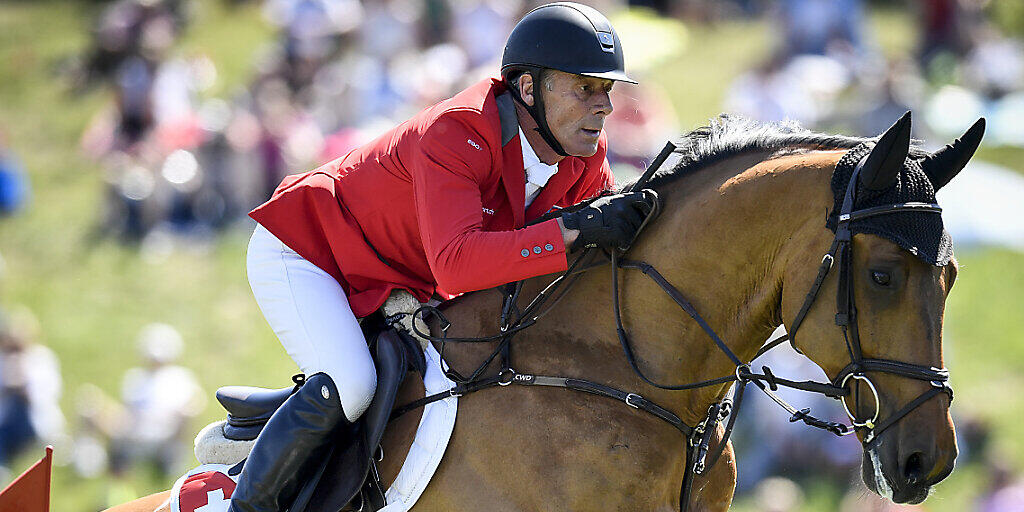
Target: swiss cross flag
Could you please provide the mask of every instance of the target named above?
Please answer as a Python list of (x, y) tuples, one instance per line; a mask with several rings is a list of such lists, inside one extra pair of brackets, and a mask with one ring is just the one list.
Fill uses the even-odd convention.
[(228, 476), (219, 471), (208, 471), (198, 473), (187, 478), (182, 485), (179, 494), (179, 502), (180, 512), (221, 512), (226, 510), (231, 496), (236, 487), (236, 483)]
[(48, 445), (45, 450), (45, 456), (32, 466), (0, 492), (0, 512), (49, 512), (50, 481), (53, 447)]

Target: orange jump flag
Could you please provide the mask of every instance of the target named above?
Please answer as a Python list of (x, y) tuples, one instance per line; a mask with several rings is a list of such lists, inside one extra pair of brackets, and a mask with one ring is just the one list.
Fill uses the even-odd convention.
[(32, 466), (0, 492), (0, 512), (49, 512), (50, 487), (53, 446), (47, 446), (45, 456)]

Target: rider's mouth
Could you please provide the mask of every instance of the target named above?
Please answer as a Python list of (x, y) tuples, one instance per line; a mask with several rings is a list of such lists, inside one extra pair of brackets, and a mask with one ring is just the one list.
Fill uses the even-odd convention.
[(596, 138), (600, 136), (600, 129), (596, 130), (592, 130), (584, 128), (580, 128), (582, 132), (589, 137)]

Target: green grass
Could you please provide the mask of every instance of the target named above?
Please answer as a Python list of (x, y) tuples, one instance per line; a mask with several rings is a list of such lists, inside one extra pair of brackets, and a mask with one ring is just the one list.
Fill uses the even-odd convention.
[[(137, 363), (134, 340), (141, 326), (157, 320), (175, 325), (186, 338), (185, 365), (194, 370), (208, 392), (225, 383), (281, 386), (294, 368), (261, 317), (245, 282), (243, 263), (245, 232), (222, 237), (206, 250), (177, 250), (163, 261), (147, 262), (134, 250), (109, 241), (90, 246), (87, 238), (97, 221), (103, 190), (98, 166), (84, 158), (77, 149), (82, 128), (107, 97), (101, 90), (71, 99), (52, 72), (58, 61), (84, 47), (92, 5), (67, 2), (0, 2), (0, 126), (10, 134), (10, 142), (29, 170), (34, 192), (33, 205), (17, 218), (0, 220), (0, 251), (6, 262), (6, 275), (0, 284), (0, 303), (27, 305), (40, 319), (43, 341), (58, 353), (64, 369), (63, 411), (74, 424), (75, 396), (83, 384), (92, 383), (116, 397), (124, 370)], [(957, 394), (956, 408), (986, 418), (995, 428), (996, 446), (1016, 461), (1024, 460), (1024, 430), (1016, 420), (1024, 416), (1024, 398), (1009, 391), (1024, 385), (1024, 317), (1020, 316), (1024, 273), (1024, 256), (996, 249), (958, 253), (963, 268), (948, 305), (946, 333), (948, 357)], [(690, 27), (684, 51), (651, 72), (650, 78), (669, 92), (683, 128), (695, 127), (717, 114), (726, 86), (737, 75), (769, 54), (771, 37), (767, 23), (728, 22), (712, 27)], [(226, 94), (246, 81), (255, 52), (271, 35), (253, 6), (229, 9), (216, 2), (197, 2), (201, 7), (181, 47), (184, 55), (204, 52), (217, 64), (218, 80), (213, 93)], [(121, 481), (78, 479), (63, 465), (54, 474), (53, 511), (82, 511), (168, 487), (172, 483), (140, 470)], [(958, 469), (927, 504), (932, 511), (962, 511), (985, 482), (978, 468)], [(913, 40), (905, 14), (888, 12), (871, 17), (888, 52), (908, 48)], [(807, 510), (830, 510), (838, 498), (833, 488), (811, 486)], [(983, 148), (981, 156), (1023, 171), (1020, 149)], [(212, 400), (195, 427), (222, 416)], [(57, 463), (67, 463), (67, 452), (57, 451)], [(756, 504), (739, 504), (736, 510), (757, 510)]]
[[(79, 137), (90, 116), (104, 104), (107, 92), (95, 91), (73, 100), (53, 73), (59, 61), (83, 48), (93, 11), (74, 2), (25, 3), (0, 3), (0, 123), (29, 172), (34, 195), (31, 207), (16, 218), (0, 220), (0, 251), (7, 267), (0, 289), (3, 305), (23, 304), (40, 319), (43, 342), (54, 349), (61, 360), (64, 383), (63, 409), (73, 425), (76, 391), (89, 382), (118, 397), (123, 371), (138, 363), (134, 339), (143, 325), (158, 320), (178, 327), (186, 341), (184, 364), (196, 372), (207, 391), (229, 382), (277, 387), (286, 381), (293, 368), (253, 303), (243, 272), (244, 235), (239, 233), (220, 239), (207, 251), (177, 251), (164, 261), (150, 263), (140, 258), (137, 251), (111, 242), (89, 244), (89, 234), (97, 223), (103, 191), (99, 166), (87, 160), (77, 149)], [(203, 3), (182, 46), (185, 54), (201, 49), (217, 63), (218, 79), (214, 92), (225, 92), (244, 83), (256, 49), (268, 40), (270, 32), (252, 6), (229, 11), (218, 3)], [(141, 472), (116, 483), (103, 480), (84, 481), (75, 477), (67, 466), (57, 466), (54, 476), (53, 511), (93, 510), (122, 497), (165, 489), (172, 483)], [(222, 415), (211, 404), (196, 427)], [(66, 464), (68, 454), (59, 450), (54, 457), (58, 464)]]
[(709, 119), (718, 115), (729, 83), (737, 76), (768, 56), (770, 49), (768, 28), (763, 24), (737, 23), (725, 23), (712, 26), (700, 26), (688, 27), (689, 34), (687, 47), (678, 58), (668, 60), (664, 65), (652, 71), (651, 78), (667, 91), (672, 100), (682, 129), (687, 130), (706, 124)]

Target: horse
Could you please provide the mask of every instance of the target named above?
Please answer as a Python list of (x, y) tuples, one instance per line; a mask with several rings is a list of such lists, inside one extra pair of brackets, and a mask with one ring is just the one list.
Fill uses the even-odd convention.
[[(862, 478), (870, 490), (898, 503), (918, 503), (952, 471), (957, 448), (941, 344), (944, 304), (957, 275), (956, 259), (925, 261), (923, 252), (943, 234), (937, 205), (914, 202), (856, 210), (862, 198), (895, 190), (908, 176), (932, 195), (962, 169), (978, 146), (985, 125), (982, 119), (960, 139), (933, 154), (910, 144), (910, 112), (880, 137), (866, 138), (814, 133), (788, 123), (761, 123), (724, 115), (680, 138), (677, 164), (654, 175), (647, 185), (658, 193), (662, 207), (624, 256), (647, 264), (663, 281), (620, 269), (610, 280), (607, 265), (594, 265), (577, 273), (570, 287), (511, 342), (509, 366), (522, 373), (578, 377), (601, 383), (662, 407), (690, 427), (707, 425), (710, 450), (721, 452), (716, 464), (692, 475), (692, 441), (664, 419), (635, 409), (636, 403), (551, 387), (509, 386), (462, 395), (455, 428), (441, 464), (414, 508), (419, 511), (478, 510), (569, 510), (722, 511), (730, 508), (736, 483), (736, 459), (723, 424), (709, 423), (711, 409), (728, 397), (730, 387), (757, 380), (748, 367), (774, 329), (785, 324), (794, 347), (834, 379), (830, 384), (856, 427), (831, 427), (839, 433), (855, 433), (863, 445)], [(440, 306), (452, 337), (483, 337), (499, 331), (505, 287), (466, 294)], [(385, 487), (397, 474), (419, 419), (414, 412), (395, 419), (385, 435), (380, 473)], [(871, 215), (897, 222), (939, 222), (939, 231), (910, 229), (925, 242), (894, 237), (850, 224)], [(447, 344), (444, 356), (452, 369), (471, 369), (496, 348), (494, 343)], [(118, 512), (168, 510), (166, 491), (109, 510)], [(683, 390), (662, 389), (649, 382), (691, 382), (728, 375), (709, 386)], [(552, 281), (552, 275), (522, 281), (521, 297), (536, 295)], [(632, 341), (633, 367), (623, 356), (619, 325)], [(703, 317), (698, 323), (680, 309), (680, 295)], [(402, 394), (407, 401), (423, 394), (416, 384), (406, 384)], [(689, 497), (683, 502), (680, 482), (690, 477)], [(707, 339), (712, 331), (722, 346)], [(838, 258), (840, 272), (830, 272)]]

